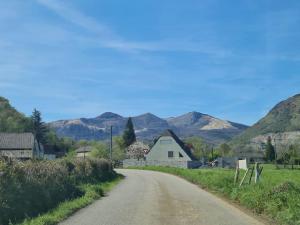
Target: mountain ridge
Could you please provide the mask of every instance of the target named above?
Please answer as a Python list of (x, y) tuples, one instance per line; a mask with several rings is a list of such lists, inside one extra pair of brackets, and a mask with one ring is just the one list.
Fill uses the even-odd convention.
[[(240, 133), (248, 127), (245, 125), (241, 124), (219, 119), (209, 115), (193, 111), (176, 117), (172, 117), (165, 119), (159, 117), (149, 112), (132, 117), (133, 122), (138, 139), (147, 140), (151, 140), (159, 135), (166, 129), (173, 129), (179, 136), (183, 138), (191, 136), (199, 136), (203, 138), (208, 142), (213, 143), (220, 143), (228, 140)], [(94, 118), (84, 118), (69, 120), (60, 120), (48, 123), (54, 129), (59, 136), (65, 136), (70, 137), (76, 140), (83, 139), (94, 140), (103, 140), (109, 138), (109, 127), (113, 125), (113, 135), (121, 135), (123, 131), (128, 118), (112, 112), (106, 112)]]

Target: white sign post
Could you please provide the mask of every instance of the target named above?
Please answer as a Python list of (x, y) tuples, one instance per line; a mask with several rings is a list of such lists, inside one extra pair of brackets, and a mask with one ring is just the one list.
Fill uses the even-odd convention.
[(239, 167), (239, 169), (247, 170), (248, 168), (248, 166), (247, 159), (243, 159), (245, 160), (240, 160), (238, 161)]

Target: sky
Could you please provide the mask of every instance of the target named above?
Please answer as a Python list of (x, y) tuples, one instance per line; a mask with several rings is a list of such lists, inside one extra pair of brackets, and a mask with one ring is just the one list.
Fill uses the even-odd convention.
[(133, 116), (148, 112), (164, 118), (183, 114), (192, 111), (199, 111), (219, 118), (250, 125), (254, 123), (262, 117), (277, 103), (300, 92), (300, 0), (233, 0), (229, 1), (219, 0), (130, 0), (68, 0), (0, 0), (0, 96), (8, 98), (14, 107), (29, 116), (34, 108), (41, 111), (45, 121), (86, 117), (94, 117), (108, 111), (114, 112), (124, 116)]

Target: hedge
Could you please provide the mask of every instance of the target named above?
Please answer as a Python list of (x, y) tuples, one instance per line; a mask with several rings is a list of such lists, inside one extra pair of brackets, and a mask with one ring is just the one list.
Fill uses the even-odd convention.
[(0, 160), (0, 224), (3, 225), (20, 221), (27, 217), (33, 217), (45, 212), (57, 206), (60, 202), (82, 196), (83, 194), (79, 187), (80, 184), (88, 183), (92, 183), (109, 180), (115, 176), (115, 174), (110, 163), (106, 160), (88, 159), (82, 160), (78, 159), (64, 160), (45, 161), (6, 162)]

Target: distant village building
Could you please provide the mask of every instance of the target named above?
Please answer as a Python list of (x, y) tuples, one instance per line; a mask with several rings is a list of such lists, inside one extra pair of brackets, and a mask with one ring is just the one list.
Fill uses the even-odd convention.
[(123, 161), (123, 167), (134, 166), (143, 166), (147, 165), (162, 166), (166, 166), (186, 168), (195, 168), (201, 166), (201, 162), (195, 160), (192, 154), (192, 149), (183, 143), (175, 134), (172, 130), (166, 130), (156, 141), (154, 145), (151, 149), (146, 156), (144, 161), (139, 160), (128, 159)]
[(76, 157), (81, 158), (89, 157), (93, 148), (90, 146), (83, 146), (74, 151), (76, 152)]
[(55, 160), (57, 157), (57, 153), (54, 149), (53, 146), (45, 145), (44, 148), (44, 155), (43, 159), (48, 160)]
[(43, 158), (44, 152), (43, 147), (40, 143), (39, 145), (36, 139), (32, 133), (0, 133), (0, 156), (17, 159), (23, 160), (37, 158)]
[(145, 155), (149, 152), (150, 149), (148, 145), (144, 144), (143, 142), (137, 141), (136, 141), (128, 147), (126, 153), (126, 157), (129, 159), (144, 159)]

